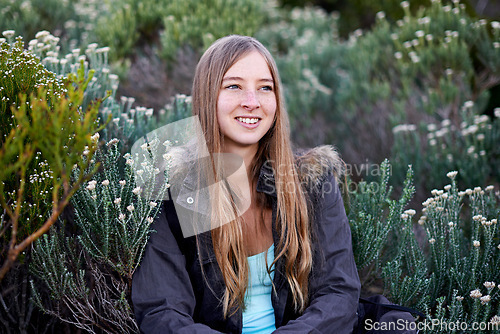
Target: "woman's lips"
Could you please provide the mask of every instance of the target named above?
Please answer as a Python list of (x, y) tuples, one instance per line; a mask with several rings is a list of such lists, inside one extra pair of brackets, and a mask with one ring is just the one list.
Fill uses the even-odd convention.
[(251, 129), (256, 128), (260, 123), (261, 119), (257, 117), (236, 117), (235, 119), (238, 123), (246, 128)]

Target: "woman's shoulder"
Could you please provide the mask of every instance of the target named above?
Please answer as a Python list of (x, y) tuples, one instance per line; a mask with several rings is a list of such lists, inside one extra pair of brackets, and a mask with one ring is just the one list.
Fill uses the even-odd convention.
[(345, 164), (338, 153), (332, 145), (322, 145), (313, 148), (296, 150), (295, 155), (295, 162), (301, 184), (305, 185), (310, 192), (314, 193), (320, 191), (325, 181), (333, 177), (336, 182), (340, 183), (345, 171)]

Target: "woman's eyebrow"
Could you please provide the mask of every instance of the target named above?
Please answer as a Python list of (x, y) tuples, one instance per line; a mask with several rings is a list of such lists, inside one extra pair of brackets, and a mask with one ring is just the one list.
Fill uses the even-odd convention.
[[(241, 77), (236, 76), (232, 76), (230, 77), (224, 77), (222, 81), (240, 81), (245, 80)], [(261, 78), (263, 79), (259, 79), (258, 81), (274, 83), (274, 80), (270, 78)]]

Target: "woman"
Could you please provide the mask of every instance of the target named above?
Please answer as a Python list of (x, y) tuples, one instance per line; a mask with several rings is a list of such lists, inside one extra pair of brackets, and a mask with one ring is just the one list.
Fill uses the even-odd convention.
[[(239, 194), (249, 202), (243, 213), (231, 185), (224, 187), (210, 203), (212, 209), (211, 220), (227, 221), (227, 216), (236, 218), (207, 232), (184, 238), (180, 232), (180, 221), (171, 200), (166, 201), (153, 227), (156, 232), (152, 234), (143, 259), (133, 279), (132, 296), (136, 317), (143, 333), (351, 333), (355, 322), (360, 285), (352, 252), (350, 232), (336, 178), (341, 174), (340, 159), (330, 147), (318, 147), (295, 157), (291, 149), (288, 119), (284, 106), (281, 85), (276, 65), (268, 50), (259, 42), (251, 37), (231, 35), (216, 41), (203, 55), (196, 70), (192, 94), (193, 114), (198, 117), (210, 153), (234, 153), (243, 159), (247, 180), (233, 182), (236, 188), (247, 181), (251, 189), (248, 194)], [(196, 166), (172, 183), (172, 192), (180, 193), (185, 185), (202, 179)], [(216, 181), (223, 180), (224, 164), (216, 159), (211, 159)], [(183, 153), (173, 158), (182, 160)]]

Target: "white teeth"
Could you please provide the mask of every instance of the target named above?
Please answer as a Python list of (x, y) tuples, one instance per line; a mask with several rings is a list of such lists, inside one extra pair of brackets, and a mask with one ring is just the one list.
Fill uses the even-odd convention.
[(248, 118), (238, 117), (237, 119), (238, 121), (243, 122), (249, 124), (254, 124), (258, 122), (260, 120), (257, 118)]

